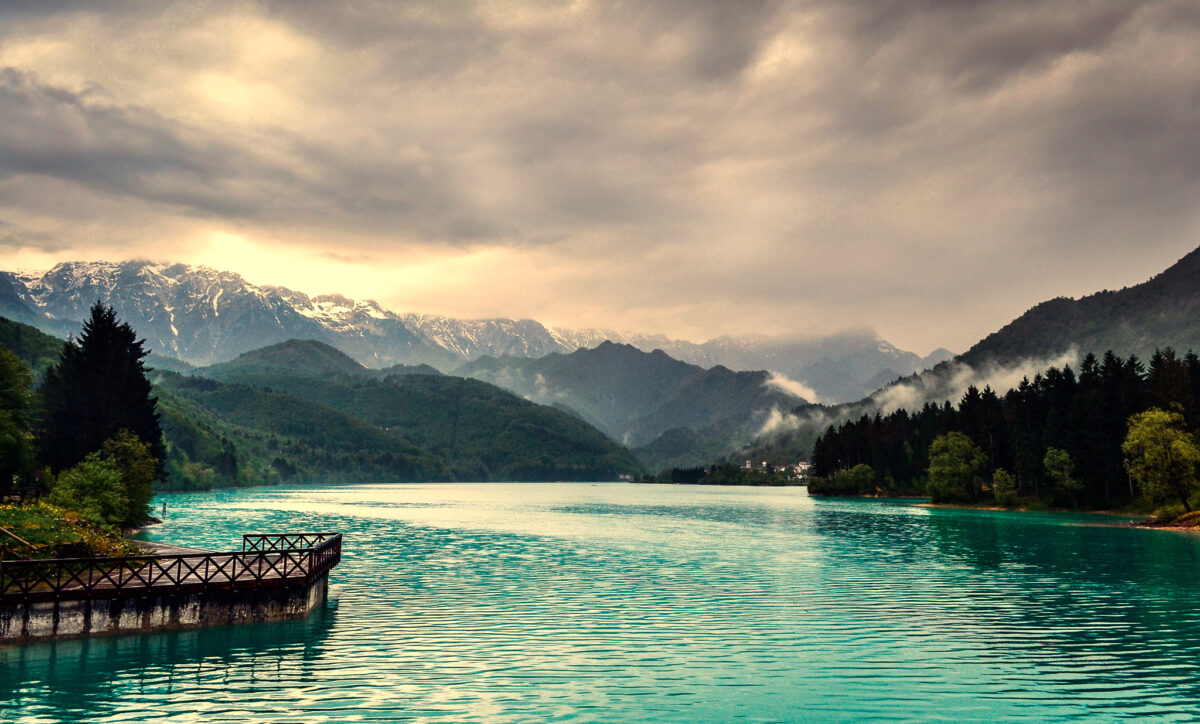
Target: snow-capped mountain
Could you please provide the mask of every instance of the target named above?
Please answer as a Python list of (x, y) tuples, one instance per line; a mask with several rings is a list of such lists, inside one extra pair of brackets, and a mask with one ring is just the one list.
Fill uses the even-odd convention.
[(224, 361), (248, 351), (291, 339), (315, 339), (331, 343), (364, 360), (383, 366), (400, 356), (435, 355), (400, 322), (371, 302), (358, 302), (334, 296), (312, 298), (286, 288), (252, 285), (237, 274), (179, 264), (168, 265), (139, 262), (73, 262), (60, 264), (42, 275), (7, 275), (22, 302), (45, 317), (38, 327), (57, 334), (76, 332), (90, 305), (98, 300), (110, 305), (145, 338), (150, 349), (200, 366)]
[(706, 367), (722, 364), (734, 370), (772, 370), (808, 386), (822, 402), (855, 399), (873, 390), (876, 380), (888, 381), (940, 361), (897, 349), (870, 331), (810, 339), (751, 337), (722, 337), (700, 344), (655, 336), (596, 329), (573, 330), (549, 328), (536, 321), (503, 319), (463, 320), (431, 315), (393, 312), (370, 300), (357, 301), (338, 295), (311, 296), (282, 287), (253, 285), (237, 274), (204, 267), (131, 261), (127, 262), (63, 262), (43, 274), (0, 272), (0, 314), (61, 336), (76, 332), (90, 305), (98, 300), (110, 305), (145, 338), (150, 349), (200, 366), (221, 362), (248, 351), (290, 339), (314, 339), (329, 343), (370, 367), (425, 363), (446, 371), (483, 356), (537, 357), (595, 347), (605, 341), (629, 344), (648, 352), (659, 348), (678, 359)]

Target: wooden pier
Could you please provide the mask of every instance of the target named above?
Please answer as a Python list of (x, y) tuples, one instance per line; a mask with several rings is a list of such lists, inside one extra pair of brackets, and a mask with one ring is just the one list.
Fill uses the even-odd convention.
[(148, 544), (146, 553), (128, 556), (68, 559), (0, 561), (0, 644), (90, 635), (159, 630), (302, 617), (325, 600), (329, 571), (341, 561), (341, 533), (244, 534), (241, 551), (212, 552), (162, 544)]

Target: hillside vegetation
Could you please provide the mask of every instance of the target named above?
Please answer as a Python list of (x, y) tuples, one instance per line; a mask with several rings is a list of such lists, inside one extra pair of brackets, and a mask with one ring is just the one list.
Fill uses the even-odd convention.
[(989, 335), (958, 358), (969, 365), (1013, 361), (1031, 357), (1044, 358), (1074, 348), (1084, 352), (1112, 351), (1119, 356), (1136, 355), (1146, 360), (1156, 349), (1170, 347), (1181, 350), (1200, 347), (1200, 248), (1188, 254), (1171, 267), (1144, 283), (1116, 291), (1102, 291), (1080, 299), (1058, 298), (1037, 305), (998, 331)]
[[(573, 415), (531, 403), (490, 385), (462, 378), (423, 373), (427, 368), (398, 368), (387, 372), (369, 371), (336, 349), (316, 341), (291, 341), (250, 352), (233, 361), (184, 375), (160, 368), (151, 373), (166, 445), (166, 488), (190, 488), (282, 482), (394, 482), (470, 480), (574, 480), (615, 479), (619, 474), (639, 474), (643, 469), (634, 455)], [(28, 364), (43, 366), (56, 359), (63, 342), (20, 323), (0, 319), (0, 342)]]

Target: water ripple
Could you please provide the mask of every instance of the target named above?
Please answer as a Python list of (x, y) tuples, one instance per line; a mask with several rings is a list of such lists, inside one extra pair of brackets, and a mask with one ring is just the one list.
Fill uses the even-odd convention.
[(423, 721), (643, 721), (1046, 720), (1135, 718), (1192, 721), (1200, 710), (1200, 587), (1193, 573), (1200, 554), (1196, 538), (1168, 533), (1077, 525), (1083, 518), (925, 509), (887, 501), (816, 501), (800, 491), (611, 485), (431, 485), (264, 489), (168, 497), (168, 523), (148, 535), (187, 545), (227, 547), (246, 529), (336, 529), (346, 532), (346, 556), (332, 578), (330, 603), (305, 621), (40, 645), (0, 651), (0, 720), (25, 722), (240, 721), (286, 722)]

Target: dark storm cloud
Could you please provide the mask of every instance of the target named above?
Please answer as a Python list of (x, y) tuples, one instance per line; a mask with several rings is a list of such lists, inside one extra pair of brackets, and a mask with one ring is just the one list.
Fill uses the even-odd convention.
[[(326, 147), (277, 136), (267, 139), (250, 134), (222, 134), (180, 123), (143, 108), (118, 105), (100, 88), (77, 92), (44, 84), (30, 74), (9, 67), (0, 71), (0, 175), (0, 181), (23, 176), (44, 176), (73, 182), (92, 191), (170, 205), (185, 213), (199, 216), (253, 221), (314, 220), (332, 212), (341, 223), (384, 223), (411, 215), (427, 235), (439, 237), (468, 223), (464, 214), (448, 213), (433, 219), (422, 219), (430, 210), (447, 211), (435, 201), (437, 181), (429, 172), (390, 160), (340, 156)], [(270, 159), (263, 146), (278, 146), (285, 161)], [(300, 169), (308, 164), (319, 169), (314, 175)]]
[[(0, 120), (0, 213), (29, 239), (67, 235), (34, 197), (46, 187), (81, 206), (132, 223), (144, 214), (232, 223), (242, 234), (290, 235), (344, 261), (414, 244), (465, 254), (481, 248), (511, 252), (493, 276), (522, 282), (485, 298), (559, 309), (606, 309), (613, 319), (580, 321), (697, 335), (756, 330), (803, 333), (821, 325), (873, 324), (912, 345), (963, 347), (1040, 299), (1138, 280), (1190, 250), (1200, 231), (1195, 205), (1200, 189), (1200, 6), (1189, 0), (899, 0), (337, 3), (282, 0), (238, 3), (16, 3), (0, 9)], [(480, 315), (545, 316), (540, 308), (481, 308)]]
[(180, 206), (192, 211), (221, 216), (248, 216), (254, 212), (248, 201), (221, 187), (245, 167), (237, 162), (238, 152), (204, 135), (188, 139), (181, 130), (151, 112), (142, 109), (113, 107), (95, 99), (103, 95), (98, 91), (80, 93), (39, 83), (35, 78), (14, 68), (0, 69), (0, 125), (6, 129), (0, 137), (0, 178), (25, 175), (40, 175), (73, 181), (96, 190)]

